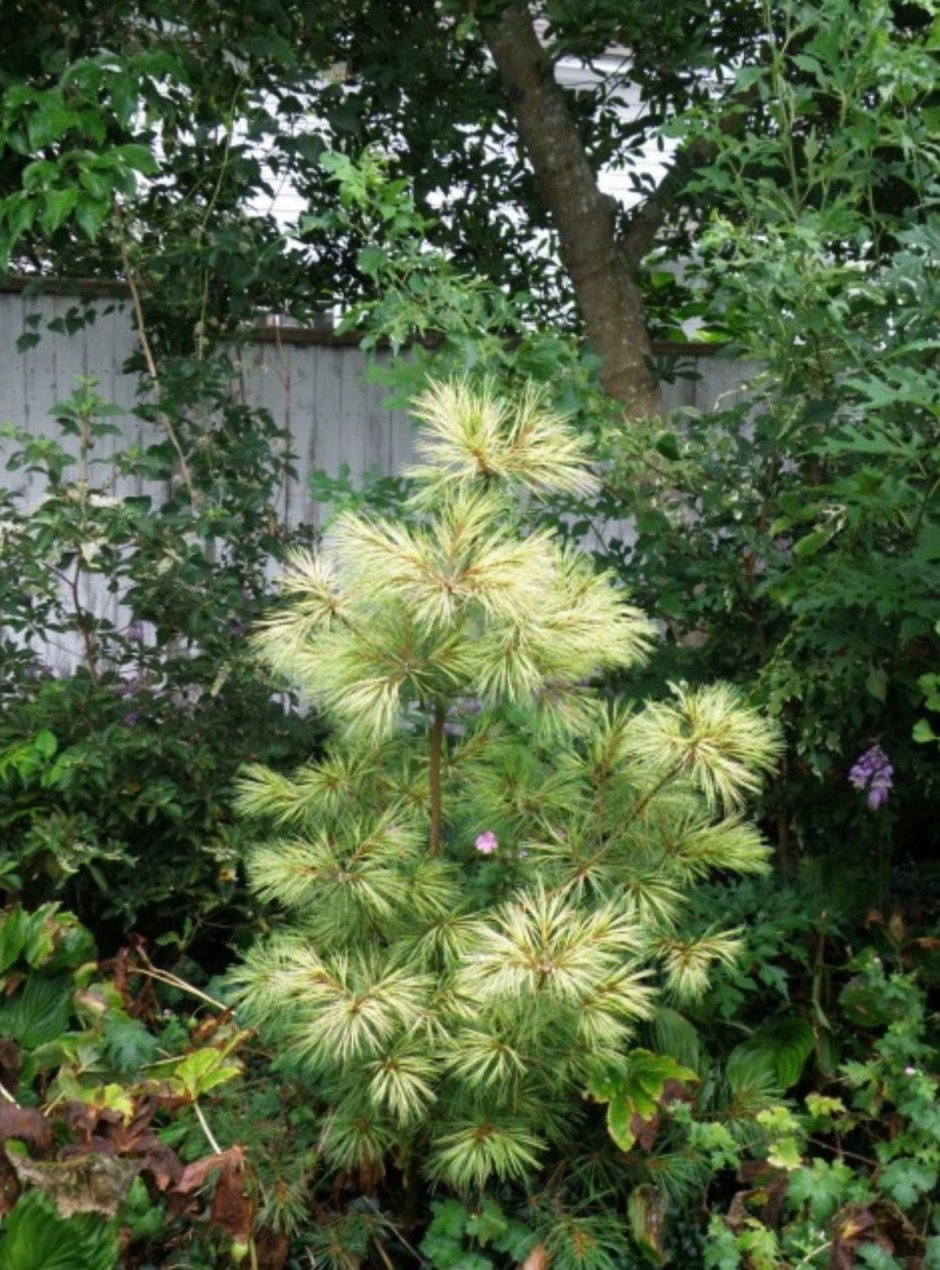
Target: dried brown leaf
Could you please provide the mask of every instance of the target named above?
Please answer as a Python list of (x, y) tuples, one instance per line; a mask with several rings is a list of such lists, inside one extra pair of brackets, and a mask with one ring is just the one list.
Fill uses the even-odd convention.
[(547, 1270), (550, 1264), (550, 1255), (544, 1244), (539, 1241), (529, 1254), (524, 1262), (519, 1265), (518, 1270)]
[(51, 1154), (55, 1141), (53, 1129), (48, 1120), (36, 1109), (18, 1107), (3, 1102), (0, 1106), (0, 1144), (9, 1139), (16, 1139), (25, 1143), (35, 1155), (42, 1156)]
[(20, 1183), (33, 1185), (47, 1194), (65, 1219), (80, 1213), (98, 1213), (108, 1217), (114, 1217), (134, 1178), (140, 1170), (140, 1162), (101, 1155), (85, 1155), (80, 1157), (58, 1161), (40, 1162), (21, 1157), (9, 1157)]

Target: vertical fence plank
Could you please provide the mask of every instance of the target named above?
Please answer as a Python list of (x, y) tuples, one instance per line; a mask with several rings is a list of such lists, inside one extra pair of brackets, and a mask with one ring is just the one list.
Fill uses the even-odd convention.
[[(413, 457), (413, 425), (406, 412), (389, 408), (387, 388), (366, 376), (368, 358), (355, 346), (295, 338), (286, 330), (280, 343), (259, 341), (241, 349), (231, 391), (248, 406), (266, 408), (296, 454), (296, 477), (278, 493), (278, 509), (291, 524), (318, 525), (323, 511), (309, 495), (309, 477), (320, 468), (335, 477), (345, 461), (355, 481), (371, 469), (390, 476), (398, 473)], [(69, 336), (46, 331), (50, 319), (65, 316), (77, 300), (61, 295), (27, 296), (19, 291), (0, 291), (0, 423), (13, 423), (36, 435), (52, 435), (51, 407), (72, 392), (77, 375), (96, 377), (102, 397), (125, 409), (116, 419), (127, 440), (146, 444), (163, 438), (159, 426), (145, 424), (135, 413), (137, 379), (122, 368), (136, 344), (129, 306), (118, 297), (99, 300), (97, 321)], [(740, 399), (742, 382), (754, 371), (754, 365), (717, 356), (687, 358), (695, 376), (665, 386), (667, 407), (705, 410)], [(83, 592), (83, 602), (101, 616), (121, 623), (127, 615), (116, 599), (90, 581)], [(0, 481), (9, 489), (22, 491), (27, 502), (42, 496), (38, 479), (2, 470), (10, 444), (0, 441)], [(30, 314), (39, 314), (41, 339), (22, 354), (15, 346)], [(113, 494), (149, 493), (159, 502), (161, 488), (149, 489), (139, 482), (115, 482)], [(52, 649), (52, 658), (60, 668), (75, 663), (77, 648)], [(633, 533), (627, 519), (606, 532)]]

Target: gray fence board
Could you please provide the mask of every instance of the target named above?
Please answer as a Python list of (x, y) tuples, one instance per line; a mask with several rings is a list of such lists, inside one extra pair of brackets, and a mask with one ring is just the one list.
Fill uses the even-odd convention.
[[(372, 468), (390, 476), (399, 472), (412, 456), (412, 429), (407, 413), (387, 407), (387, 390), (367, 377), (368, 358), (355, 346), (285, 332), (279, 338), (268, 336), (244, 348), (232, 389), (247, 405), (265, 408), (284, 431), (296, 456), (296, 479), (284, 483), (277, 505), (289, 523), (318, 524), (319, 509), (309, 496), (309, 477), (319, 468), (334, 476), (347, 463), (354, 481)], [(129, 306), (115, 295), (96, 303), (96, 320), (68, 336), (46, 330), (51, 319), (65, 317), (77, 300), (61, 294), (28, 295), (21, 291), (0, 291), (0, 423), (21, 426), (34, 435), (53, 435), (56, 428), (49, 415), (55, 404), (71, 395), (79, 376), (95, 378), (102, 396), (125, 412), (114, 419), (124, 434), (113, 446), (132, 439), (144, 441), (160, 432), (135, 415), (137, 379), (122, 368), (136, 346)], [(694, 361), (698, 377), (663, 386), (669, 409), (690, 406), (701, 410), (733, 397), (751, 369), (747, 364), (703, 355)], [(37, 477), (3, 470), (3, 456), (10, 444), (0, 440), (0, 483), (21, 493), (28, 504), (42, 497), (42, 489)], [(116, 599), (94, 589), (85, 598), (94, 612), (120, 622), (124, 617)], [(16, 346), (18, 337), (29, 329), (28, 316), (39, 316), (40, 342), (20, 353)], [(57, 666), (63, 669), (74, 660), (75, 649), (59, 648), (45, 651)], [(138, 483), (111, 482), (115, 495), (144, 491)]]

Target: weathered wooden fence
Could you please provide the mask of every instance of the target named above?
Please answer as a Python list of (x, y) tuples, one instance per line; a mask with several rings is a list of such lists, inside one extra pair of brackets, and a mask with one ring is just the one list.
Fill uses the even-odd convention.
[[(387, 408), (387, 390), (369, 379), (367, 358), (355, 345), (334, 339), (328, 332), (259, 327), (257, 338), (242, 351), (240, 373), (232, 383), (247, 405), (264, 407), (284, 430), (295, 456), (297, 475), (280, 492), (280, 511), (290, 523), (317, 523), (319, 508), (309, 495), (309, 476), (320, 468), (333, 475), (346, 463), (354, 480), (370, 469), (395, 475), (412, 456), (412, 425), (406, 413)], [(95, 378), (100, 395), (126, 412), (112, 421), (121, 424), (124, 441), (148, 439), (147, 427), (134, 413), (139, 380), (122, 369), (136, 342), (129, 303), (117, 292), (93, 301), (97, 318), (67, 334), (48, 329), (51, 321), (67, 328), (78, 303), (75, 296), (50, 290), (38, 295), (14, 288), (0, 291), (0, 424), (15, 424), (39, 436), (55, 429), (49, 412), (71, 394), (79, 377)], [(664, 386), (667, 406), (709, 408), (720, 398), (733, 396), (747, 372), (747, 365), (720, 357), (690, 354), (697, 376)], [(28, 503), (43, 493), (36, 477), (4, 470), (9, 443), (0, 438), (0, 484), (18, 491)], [(117, 600), (103, 593), (83, 597), (95, 613), (118, 617)], [(73, 661), (73, 649), (51, 649), (50, 660), (63, 667)], [(18, 338), (33, 331), (41, 336), (36, 344), (19, 351)], [(131, 492), (118, 482), (114, 493)], [(90, 303), (86, 292), (81, 305)]]
[[(259, 328), (258, 337), (242, 354), (242, 373), (235, 386), (249, 405), (265, 407), (290, 436), (299, 460), (297, 480), (284, 493), (284, 510), (291, 520), (316, 521), (317, 509), (306, 494), (310, 474), (320, 468), (334, 475), (345, 462), (355, 479), (371, 468), (393, 475), (411, 454), (411, 425), (406, 414), (386, 408), (387, 391), (367, 378), (367, 358), (355, 345), (334, 340), (328, 332)], [(65, 319), (76, 306), (76, 296), (49, 292), (39, 295), (0, 290), (0, 423), (14, 423), (38, 434), (49, 430), (52, 406), (70, 395), (79, 376), (95, 378), (104, 399), (128, 410), (123, 422), (129, 436), (139, 435), (141, 425), (133, 413), (137, 390), (136, 378), (121, 369), (136, 346), (129, 306), (113, 295), (96, 304), (97, 320), (68, 335), (47, 330), (50, 321)], [(669, 408), (689, 405), (706, 409), (739, 386), (747, 370), (741, 362), (701, 354), (689, 357), (698, 376), (664, 386)], [(20, 353), (17, 338), (33, 330), (29, 318), (38, 318), (39, 342)], [(2, 473), (0, 480), (9, 484), (18, 474)]]

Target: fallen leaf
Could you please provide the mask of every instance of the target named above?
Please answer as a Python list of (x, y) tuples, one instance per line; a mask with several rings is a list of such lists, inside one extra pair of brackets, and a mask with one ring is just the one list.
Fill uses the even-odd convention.
[(0, 1106), (0, 1144), (9, 1139), (17, 1139), (26, 1144), (34, 1154), (41, 1156), (51, 1154), (55, 1141), (53, 1129), (49, 1122), (38, 1110), (30, 1108), (21, 1108), (3, 1102)]
[(210, 1212), (210, 1221), (215, 1227), (235, 1240), (248, 1240), (252, 1228), (253, 1202), (247, 1182), (246, 1158), (241, 1147), (233, 1146), (225, 1151), (197, 1160), (185, 1168), (174, 1189), (174, 1195), (188, 1196), (203, 1186), (214, 1174), (218, 1174)]
[(62, 1217), (67, 1218), (80, 1213), (98, 1213), (108, 1217), (115, 1216), (141, 1166), (139, 1162), (110, 1156), (86, 1155), (75, 1158), (52, 1162), (41, 1162), (22, 1157), (9, 1157), (20, 1182), (32, 1185), (45, 1193), (55, 1204)]
[(546, 1270), (550, 1263), (550, 1256), (543, 1243), (539, 1242), (531, 1251), (524, 1262), (519, 1265), (518, 1270)]

